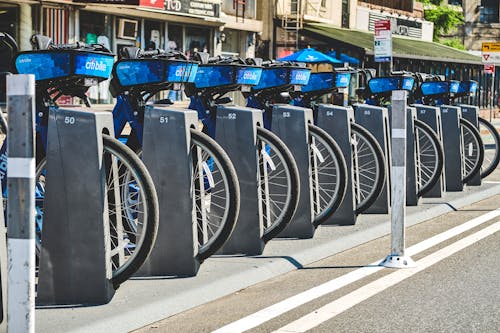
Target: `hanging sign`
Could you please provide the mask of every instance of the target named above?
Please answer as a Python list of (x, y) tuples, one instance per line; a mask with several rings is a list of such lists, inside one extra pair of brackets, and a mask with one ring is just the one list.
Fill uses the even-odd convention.
[(374, 46), (375, 62), (390, 62), (392, 58), (392, 41), (391, 20), (379, 20), (375, 22)]

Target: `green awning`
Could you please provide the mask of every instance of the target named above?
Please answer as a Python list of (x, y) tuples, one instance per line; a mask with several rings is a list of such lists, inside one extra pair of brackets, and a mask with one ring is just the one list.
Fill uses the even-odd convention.
[[(448, 62), (452, 62), (474, 64), (481, 64), (481, 57), (437, 43), (424, 41), (417, 39), (409, 38), (393, 37), (393, 56), (396, 57)], [(363, 49), (368, 54), (373, 55), (374, 50), (373, 33), (356, 30), (345, 29), (336, 27), (326, 24), (316, 23), (308, 24), (303, 30), (339, 41)]]

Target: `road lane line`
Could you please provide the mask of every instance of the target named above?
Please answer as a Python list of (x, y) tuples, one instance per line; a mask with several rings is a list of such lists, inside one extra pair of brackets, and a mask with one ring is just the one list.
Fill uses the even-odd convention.
[(314, 328), (373, 296), (426, 269), (477, 242), (499, 231), (500, 231), (500, 222), (498, 222), (481, 230), (427, 256), (417, 262), (417, 267), (397, 271), (372, 282), (308, 314), (273, 332), (274, 333), (302, 333)]
[[(245, 331), (258, 326), (293, 309), (341, 288), (379, 271), (385, 267), (377, 266), (384, 258), (383, 258), (369, 265), (351, 272), (293, 296), (261, 310), (222, 327), (211, 333), (237, 333)], [(500, 215), (500, 209), (496, 209), (473, 219), (412, 246), (406, 249), (406, 254), (411, 256), (428, 249), (442, 242), (458, 235), (492, 219)]]

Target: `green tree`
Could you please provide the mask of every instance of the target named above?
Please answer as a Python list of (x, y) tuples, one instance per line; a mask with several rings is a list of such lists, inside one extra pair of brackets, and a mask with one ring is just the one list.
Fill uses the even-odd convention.
[(439, 41), (441, 44), (458, 49), (463, 50), (465, 50), (465, 48), (462, 42), (459, 38), (454, 38), (450, 39), (443, 39)]
[(425, 19), (434, 23), (434, 28), (433, 37), (434, 41), (439, 42), (439, 35), (447, 34), (455, 29), (456, 27), (464, 22), (464, 18), (463, 13), (457, 10), (453, 7), (445, 4), (442, 4), (442, 0), (423, 0), (420, 2), (424, 3), (424, 15)]

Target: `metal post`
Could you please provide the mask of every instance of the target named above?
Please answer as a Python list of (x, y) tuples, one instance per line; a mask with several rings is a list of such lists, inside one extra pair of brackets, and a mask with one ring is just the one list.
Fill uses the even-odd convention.
[(494, 100), (494, 96), (495, 88), (494, 90), (495, 82), (495, 73), (496, 67), (495, 67), (492, 73), (491, 90), (491, 95), (490, 108), (489, 119), (490, 123), (492, 121), (493, 111)]
[(9, 123), (8, 158), (7, 182), (9, 191), (9, 197), (7, 205), (8, 215), (8, 299), (7, 308), (8, 332), (34, 332), (35, 316), (35, 230), (34, 226), (35, 198), (35, 147), (34, 143), (35, 81), (34, 75), (13, 75), (7, 77), (7, 103)]
[(383, 266), (393, 268), (401, 268), (414, 267), (415, 264), (411, 258), (405, 255), (405, 232), (406, 198), (406, 150), (407, 134), (406, 130), (407, 114), (407, 92), (402, 90), (392, 92), (392, 140), (392, 148), (391, 171), (392, 176), (391, 187), (391, 252), (381, 264)]

